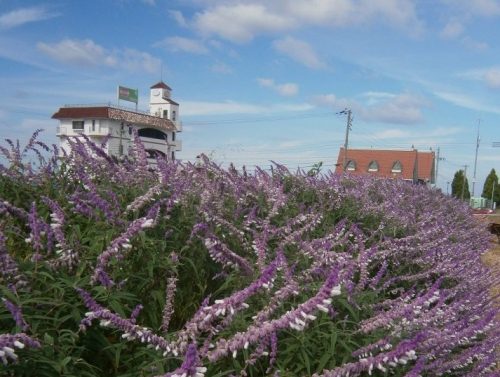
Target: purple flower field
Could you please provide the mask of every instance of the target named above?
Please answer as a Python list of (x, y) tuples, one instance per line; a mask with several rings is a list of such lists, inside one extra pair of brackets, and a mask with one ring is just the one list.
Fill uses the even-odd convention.
[[(361, 178), (324, 172), (292, 172), (274, 162), (271, 169), (224, 169), (207, 160), (197, 165), (159, 160), (151, 169), (137, 135), (133, 159), (119, 161), (104, 154), (100, 147), (83, 138), (72, 140), (72, 152), (59, 160), (57, 148), (36, 141), (36, 133), (24, 149), (10, 140), (1, 151), (9, 163), (0, 166), (0, 296), (0, 376), (357, 376), (500, 376), (496, 363), (500, 336), (498, 308), (489, 290), (500, 282), (480, 261), (489, 246), (489, 235), (464, 204), (433, 189), (394, 179)], [(27, 154), (38, 157), (36, 164), (26, 162)]]

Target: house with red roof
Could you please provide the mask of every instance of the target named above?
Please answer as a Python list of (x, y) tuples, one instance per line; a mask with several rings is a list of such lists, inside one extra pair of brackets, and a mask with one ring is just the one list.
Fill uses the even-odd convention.
[[(179, 120), (179, 104), (171, 99), (171, 88), (162, 81), (150, 87), (150, 96), (149, 111), (137, 111), (137, 92), (132, 94), (132, 102), (136, 102), (136, 110), (109, 103), (105, 104), (79, 105), (66, 105), (53, 114), (51, 118), (60, 120), (60, 124), (57, 128), (57, 135), (60, 141), (60, 148), (69, 153), (71, 147), (68, 141), (68, 137), (81, 137), (85, 135), (96, 144), (100, 145), (104, 138), (110, 135), (104, 150), (108, 155), (121, 156), (128, 156), (129, 147), (134, 147), (132, 128), (136, 129), (152, 164), (156, 162), (155, 156), (159, 155), (175, 161), (176, 153), (182, 150), (182, 143), (177, 137), (177, 133), (182, 131), (182, 124)], [(118, 87), (119, 95), (129, 96), (128, 91), (134, 91), (126, 88)]]
[(435, 151), (429, 151), (422, 152), (415, 149), (409, 150), (390, 150), (368, 149), (348, 149), (340, 148), (336, 166), (335, 173), (341, 173), (344, 171), (349, 174), (360, 175), (372, 175), (380, 177), (402, 179), (416, 183), (431, 184), (435, 184)]

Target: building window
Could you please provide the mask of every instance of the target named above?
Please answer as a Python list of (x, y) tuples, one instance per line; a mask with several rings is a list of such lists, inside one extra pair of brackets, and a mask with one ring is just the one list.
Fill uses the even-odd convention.
[(162, 140), (166, 140), (168, 139), (167, 134), (166, 134), (159, 130), (151, 128), (145, 128), (138, 130), (138, 135), (141, 137), (145, 137)]
[(391, 172), (394, 173), (401, 173), (402, 171), (402, 166), (400, 162), (398, 161), (397, 161), (392, 165)]
[(174, 132), (172, 132), (172, 141), (175, 141), (176, 133)]
[(174, 161), (175, 161), (175, 152), (172, 151), (171, 154), (171, 160)]
[(94, 120), (92, 120), (92, 124), (91, 129), (92, 132), (95, 132), (95, 127), (96, 121)]
[(176, 111), (172, 111), (172, 121), (175, 121), (176, 119)]
[(371, 172), (377, 172), (379, 171), (379, 167), (378, 163), (374, 160), (369, 164), (368, 169), (368, 171)]
[(83, 120), (81, 121), (72, 121), (72, 129), (75, 130), (79, 130), (83, 131), (84, 129), (84, 122)]
[(165, 153), (161, 151), (153, 149), (146, 149), (145, 151), (147, 154), (147, 158), (152, 159), (156, 159), (156, 157), (163, 158), (165, 158)]
[(349, 160), (349, 162), (347, 164), (346, 169), (350, 171), (355, 171), (356, 169), (356, 164), (354, 160)]
[(163, 110), (163, 117), (164, 119), (168, 119), (168, 110)]

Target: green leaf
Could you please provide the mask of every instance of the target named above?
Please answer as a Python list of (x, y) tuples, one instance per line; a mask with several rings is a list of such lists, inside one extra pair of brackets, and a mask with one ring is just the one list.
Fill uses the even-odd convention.
[(50, 345), (53, 345), (54, 343), (54, 338), (47, 333), (45, 333), (44, 336), (44, 341)]
[(330, 338), (330, 348), (331, 352), (335, 352), (335, 348), (337, 339), (337, 334), (338, 334), (336, 330), (334, 331), (332, 331)]
[(329, 352), (328, 352), (323, 355), (318, 364), (316, 371), (318, 374), (322, 372), (325, 366), (330, 359), (333, 355)]
[(306, 369), (308, 373), (309, 376), (311, 373), (310, 363), (309, 356), (305, 348), (303, 346), (301, 349), (302, 359), (305, 365)]

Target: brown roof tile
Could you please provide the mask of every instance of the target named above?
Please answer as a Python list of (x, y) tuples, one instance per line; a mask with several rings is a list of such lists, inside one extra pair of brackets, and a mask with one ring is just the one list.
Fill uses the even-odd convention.
[[(434, 152), (419, 152), (416, 150), (388, 150), (366, 149), (347, 149), (346, 163), (353, 159), (356, 166), (356, 170), (349, 170), (349, 174), (362, 175), (374, 175), (382, 177), (396, 177), (411, 180), (423, 180), (433, 182)], [(337, 161), (335, 172), (338, 173), (342, 172), (343, 168), (344, 148), (340, 148)], [(379, 167), (378, 172), (372, 172), (367, 170), (372, 161), (376, 161)], [(392, 172), (393, 166), (395, 162), (399, 162), (402, 168), (400, 173)]]
[(152, 126), (171, 131), (175, 131), (176, 127), (171, 120), (149, 115), (115, 108), (108, 106), (91, 106), (87, 107), (62, 107), (56, 113), (52, 115), (52, 119), (79, 119), (83, 118), (110, 119), (121, 120), (143, 126)]
[(161, 81), (156, 84), (150, 87), (152, 88), (149, 89), (165, 89), (172, 90), (171, 88), (162, 81)]
[(435, 178), (434, 174), (435, 172), (435, 152), (432, 151), (428, 152), (422, 152), (418, 151), (418, 163), (419, 179), (423, 179), (428, 181), (434, 184)]

